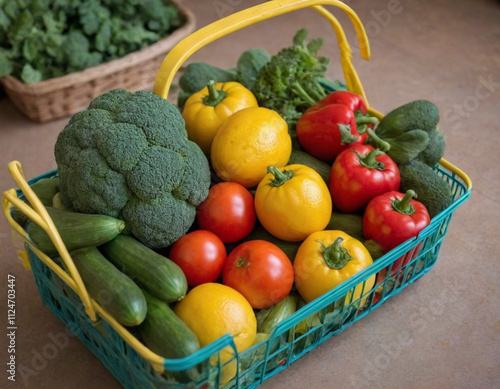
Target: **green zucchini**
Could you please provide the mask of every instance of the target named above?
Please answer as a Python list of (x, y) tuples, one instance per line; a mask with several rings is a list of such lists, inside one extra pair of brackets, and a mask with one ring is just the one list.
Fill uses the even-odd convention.
[[(45, 207), (59, 233), (67, 249), (70, 251), (86, 247), (97, 246), (107, 242), (117, 236), (123, 229), (125, 225), (123, 221), (117, 219), (106, 215), (89, 214), (79, 213), (57, 209), (52, 207)], [(26, 226), (26, 230), (30, 238), (38, 248), (48, 255), (56, 254), (57, 250), (50, 238), (44, 230), (34, 222), (29, 220)]]
[(96, 247), (90, 247), (71, 252), (71, 256), (76, 267), (89, 294), (89, 296), (98, 302), (120, 323), (125, 326), (136, 326), (142, 323), (146, 317), (147, 309), (146, 299), (142, 291), (136, 283), (123, 273), (104, 257)]
[(295, 149), (293, 148), (288, 164), (301, 164), (310, 167), (320, 174), (320, 175), (328, 186), (329, 183), (329, 178), (331, 166), (325, 162), (318, 159), (304, 151)]
[[(172, 359), (187, 357), (199, 350), (200, 346), (198, 339), (194, 333), (175, 313), (166, 302), (156, 298), (143, 290), (144, 295), (147, 303), (147, 313), (145, 319), (138, 329), (141, 338), (145, 345), (153, 352), (165, 358)], [(176, 372), (165, 372), (165, 375), (181, 382), (189, 382), (194, 381), (199, 373), (196, 367), (187, 370)]]
[(188, 286), (186, 277), (181, 268), (175, 263), (166, 257), (149, 248), (131, 236), (121, 234), (112, 240), (99, 247), (104, 256), (119, 268), (123, 272), (133, 279), (145, 290), (155, 297), (167, 302), (172, 302), (181, 300), (186, 294)]

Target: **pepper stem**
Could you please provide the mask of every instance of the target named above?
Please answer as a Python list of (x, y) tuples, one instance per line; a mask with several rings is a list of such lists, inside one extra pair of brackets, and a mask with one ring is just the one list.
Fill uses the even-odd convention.
[(365, 155), (361, 154), (357, 151), (355, 151), (358, 156), (360, 165), (361, 165), (369, 169), (385, 170), (384, 169), (385, 166), (383, 162), (378, 161), (375, 159), (377, 156), (385, 154), (383, 151), (376, 149), (375, 150), (371, 150), (368, 154)]
[(203, 102), (205, 105), (214, 107), (225, 99), (228, 93), (222, 90), (223, 89), (219, 90), (215, 87), (215, 83), (212, 79), (207, 83), (208, 95), (204, 97)]
[(357, 126), (357, 130), (359, 134), (363, 134), (366, 132), (370, 125), (374, 126), (379, 123), (379, 119), (375, 117), (368, 114), (364, 114), (361, 110), (357, 110), (355, 113), (355, 121)]
[(415, 213), (415, 209), (414, 207), (410, 202), (415, 196), (416, 195), (415, 191), (414, 191), (410, 189), (408, 190), (407, 190), (404, 196), (401, 200), (397, 200), (397, 199), (392, 201), (392, 208), (396, 211), (402, 214), (407, 215), (411, 215)]
[(266, 171), (274, 176), (274, 177), (275, 178), (270, 181), (269, 185), (274, 187), (278, 187), (282, 185), (286, 182), (293, 178), (293, 172), (290, 170), (286, 170), (280, 171), (277, 167), (273, 166), (269, 166)]
[(338, 237), (329, 247), (325, 247), (322, 242), (318, 241), (322, 247), (323, 255), (324, 259), (326, 263), (330, 268), (338, 270), (344, 268), (348, 261), (353, 259), (345, 248), (340, 245), (344, 239), (342, 237)]
[(378, 123), (379, 123), (379, 119), (377, 117), (368, 115), (369, 114), (364, 114), (359, 110), (358, 109), (355, 113), (355, 118), (356, 124), (370, 124), (374, 125)]
[(378, 136), (371, 128), (367, 128), (366, 132), (368, 132), (370, 138), (376, 146), (376, 147), (385, 152), (388, 152), (390, 149), (390, 144)]
[(358, 138), (359, 137), (353, 134), (352, 134), (350, 125), (348, 124), (337, 123), (338, 128), (341, 136), (341, 144), (344, 145), (349, 145), (355, 142)]

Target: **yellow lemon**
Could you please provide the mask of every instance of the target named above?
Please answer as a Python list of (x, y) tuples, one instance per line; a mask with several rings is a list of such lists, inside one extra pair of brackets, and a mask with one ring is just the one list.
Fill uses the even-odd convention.
[[(202, 347), (211, 343), (227, 333), (232, 336), (238, 353), (242, 352), (253, 345), (256, 337), (257, 327), (255, 314), (250, 304), (241, 293), (226, 285), (215, 283), (204, 283), (195, 287), (175, 306), (174, 311), (180, 318), (196, 335)], [(236, 359), (222, 368), (221, 373), (221, 384), (226, 383), (236, 375)], [(229, 346), (220, 351), (220, 364), (228, 363), (234, 356), (234, 350)], [(218, 359), (215, 355), (210, 361), (217, 365)]]
[(284, 167), (290, 159), (292, 148), (291, 138), (288, 132), (288, 126), (284, 119), (275, 111), (262, 107), (249, 107), (236, 112), (227, 118), (219, 128), (213, 140), (211, 151), (211, 158), (212, 166), (217, 175), (224, 181), (236, 182), (248, 188), (256, 186), (266, 174), (268, 166)]

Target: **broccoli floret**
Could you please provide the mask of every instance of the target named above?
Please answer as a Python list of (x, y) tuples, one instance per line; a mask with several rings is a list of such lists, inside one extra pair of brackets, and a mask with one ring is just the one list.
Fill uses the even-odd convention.
[(123, 219), (126, 224), (125, 232), (130, 233), (150, 248), (162, 248), (168, 246), (184, 235), (194, 222), (197, 207), (208, 195), (210, 176), (208, 161), (199, 147), (188, 139), (184, 121), (178, 109), (166, 100), (148, 91), (129, 92), (123, 89), (114, 89), (94, 99), (87, 109), (74, 115), (58, 137), (54, 151), (60, 179), (61, 200), (66, 207), (79, 212), (104, 214)]
[(323, 44), (323, 40), (319, 38), (311, 40), (307, 45), (306, 42), (308, 33), (307, 29), (301, 29), (294, 35), (293, 46), (285, 48), (271, 58), (269, 62), (265, 63), (259, 72), (252, 90), (260, 106), (275, 110), (287, 121), (289, 127), (293, 127), (298, 119), (305, 110), (325, 96), (325, 91), (319, 83), (318, 78), (324, 77), (329, 61), (327, 57), (318, 57), (318, 51)]

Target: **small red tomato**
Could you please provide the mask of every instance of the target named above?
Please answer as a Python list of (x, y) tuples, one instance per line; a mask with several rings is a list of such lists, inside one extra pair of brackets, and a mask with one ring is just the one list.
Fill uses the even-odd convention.
[(221, 182), (211, 187), (207, 198), (199, 206), (197, 210), (197, 221), (200, 228), (213, 232), (225, 243), (234, 243), (244, 238), (253, 230), (256, 220), (256, 215), (253, 196), (245, 187), (238, 183), (232, 182)]
[(232, 250), (227, 259), (222, 272), (222, 280), (224, 284), (233, 288), (240, 292), (249, 302), (254, 309), (261, 309), (269, 307), (276, 304), (285, 298), (290, 292), (292, 288), (294, 280), (294, 273), (293, 266), (286, 254), (277, 246), (270, 242), (262, 240), (251, 240), (242, 243)]
[(227, 257), (227, 253), (224, 243), (212, 232), (204, 230), (196, 230), (183, 236), (173, 244), (170, 251), (169, 258), (179, 266), (183, 271), (186, 277), (189, 286), (193, 287), (202, 283), (213, 282), (219, 279)]

